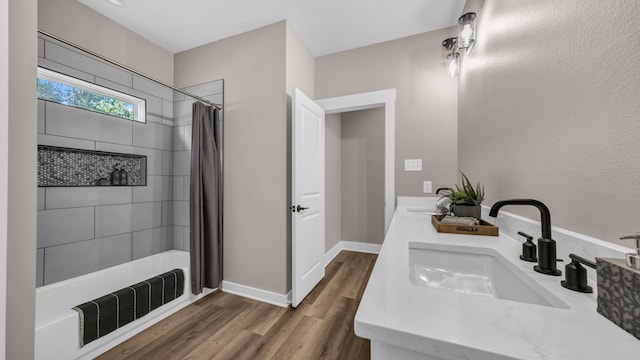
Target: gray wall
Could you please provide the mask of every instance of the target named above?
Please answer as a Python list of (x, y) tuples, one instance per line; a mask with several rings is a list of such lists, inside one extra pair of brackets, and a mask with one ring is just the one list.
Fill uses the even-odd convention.
[(172, 90), (65, 48), (52, 42), (39, 39), (39, 65), (93, 83), (145, 99), (147, 110), (147, 123), (130, 121), (38, 99), (38, 144), (143, 155), (147, 156), (147, 186), (97, 187), (38, 187), (37, 285), (41, 286), (95, 271), (173, 248), (172, 164), (173, 156), (172, 149), (174, 98)]
[(287, 162), (286, 71), (286, 22), (280, 22), (275, 24), (176, 54), (175, 59), (175, 77), (177, 87), (183, 87), (218, 79), (225, 79), (225, 142), (224, 255), (224, 280), (281, 294), (288, 293), (287, 263), (287, 219), (290, 215), (287, 200)]
[(374, 109), (342, 113), (341, 120), (341, 185), (342, 189), (341, 204), (341, 240), (345, 241), (382, 244), (384, 237), (384, 208), (385, 204), (384, 195), (385, 188), (384, 179), (385, 168), (384, 163), (385, 147), (384, 136), (385, 120), (384, 107)]
[[(637, 21), (640, 15), (640, 6), (633, 0), (606, 2), (589, 0), (517, 2), (504, 0), (486, 0), (483, 8), (476, 8), (482, 2), (470, 2), (467, 7), (478, 12), (478, 42), (471, 55), (464, 59), (459, 80), (459, 165), (471, 177), (485, 184), (488, 204), (500, 199), (516, 197), (531, 197), (545, 202), (550, 208), (554, 225), (609, 241), (623, 243), (616, 239), (621, 235), (638, 231), (638, 215), (640, 211), (640, 123), (637, 118), (640, 111), (640, 46)], [(508, 211), (539, 220), (539, 213), (520, 207), (508, 207)]]
[[(456, 34), (456, 28), (449, 28), (324, 56), (316, 58), (316, 98), (318, 99), (392, 88), (397, 88), (396, 114), (395, 163), (396, 196), (424, 196), (422, 185), (423, 180), (432, 180), (434, 188), (441, 186), (450, 186), (457, 181), (457, 84), (455, 80), (446, 78), (441, 62), (441, 41)], [(404, 172), (404, 159), (416, 159), (423, 158), (423, 172)]]
[(169, 84), (173, 84), (173, 54), (152, 43), (115, 22), (75, 0), (38, 0), (38, 28), (58, 36), (66, 40), (82, 46), (99, 54), (107, 56), (123, 64), (133, 68)]
[(341, 164), (341, 148), (342, 138), (341, 133), (342, 127), (341, 114), (331, 114), (325, 116), (325, 189), (326, 193), (325, 198), (325, 251), (329, 251), (333, 247), (342, 240), (342, 205), (341, 201), (342, 197)]
[(0, 99), (8, 115), (8, 167), (7, 178), (8, 182), (7, 247), (6, 285), (6, 328), (0, 329), (5, 337), (6, 350), (0, 357), (8, 359), (32, 359), (34, 352), (35, 293), (36, 193), (36, 156), (37, 108), (35, 96), (37, 47), (36, 26), (36, 2), (32, 0), (8, 0), (7, 25), (8, 31), (1, 36), (8, 36), (10, 47), (1, 52), (8, 55), (8, 97)]

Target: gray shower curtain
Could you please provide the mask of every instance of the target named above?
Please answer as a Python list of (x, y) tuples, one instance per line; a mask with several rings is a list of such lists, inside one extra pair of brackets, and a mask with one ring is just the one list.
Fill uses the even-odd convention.
[(196, 101), (193, 105), (192, 121), (191, 179), (190, 188), (190, 257), (192, 293), (196, 295), (201, 293), (204, 287), (211, 288), (219, 288), (222, 280), (222, 225), (221, 168), (218, 145), (220, 141), (219, 120), (219, 110)]

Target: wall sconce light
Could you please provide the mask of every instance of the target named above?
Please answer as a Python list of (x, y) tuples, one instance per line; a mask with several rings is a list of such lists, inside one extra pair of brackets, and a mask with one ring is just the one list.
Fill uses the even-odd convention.
[(442, 43), (442, 61), (448, 77), (452, 78), (459, 74), (459, 67), (460, 55), (458, 51), (460, 49), (466, 50), (466, 53), (469, 54), (476, 42), (476, 13), (466, 13), (459, 18), (458, 23), (458, 37), (445, 39)]
[(457, 44), (458, 39), (454, 37), (455, 38), (449, 38), (442, 41), (442, 62), (448, 77), (453, 78), (458, 74), (458, 66), (459, 56)]
[(459, 49), (466, 49), (466, 53), (469, 54), (475, 44), (476, 40), (476, 13), (466, 13), (459, 18), (458, 23), (458, 33), (459, 37), (458, 46)]

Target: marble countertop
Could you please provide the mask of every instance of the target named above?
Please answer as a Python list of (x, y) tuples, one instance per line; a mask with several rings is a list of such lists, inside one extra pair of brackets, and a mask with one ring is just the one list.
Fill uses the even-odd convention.
[[(361, 337), (445, 359), (563, 359), (632, 359), (640, 357), (640, 341), (597, 313), (597, 285), (590, 281), (595, 293), (587, 294), (568, 290), (559, 285), (563, 277), (544, 275), (533, 271), (531, 263), (519, 260), (522, 241), (501, 233), (499, 237), (437, 233), (431, 222), (430, 214), (423, 210), (433, 208), (435, 197), (400, 201), (355, 317), (355, 333)], [(529, 281), (536, 282), (567, 304), (569, 308), (557, 308), (498, 299), (477, 295), (462, 294), (443, 289), (415, 286), (410, 281), (409, 246), (411, 242), (455, 245), (492, 248), (530, 277)], [(564, 271), (564, 265), (560, 262), (558, 268)]]

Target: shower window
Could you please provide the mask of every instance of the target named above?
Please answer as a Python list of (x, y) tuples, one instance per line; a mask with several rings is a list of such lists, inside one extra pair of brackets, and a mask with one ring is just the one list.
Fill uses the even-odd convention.
[(128, 120), (142, 122), (146, 122), (145, 100), (138, 98), (91, 83), (56, 72), (38, 67), (37, 90), (37, 95), (39, 99), (50, 101), (65, 105), (109, 115)]

